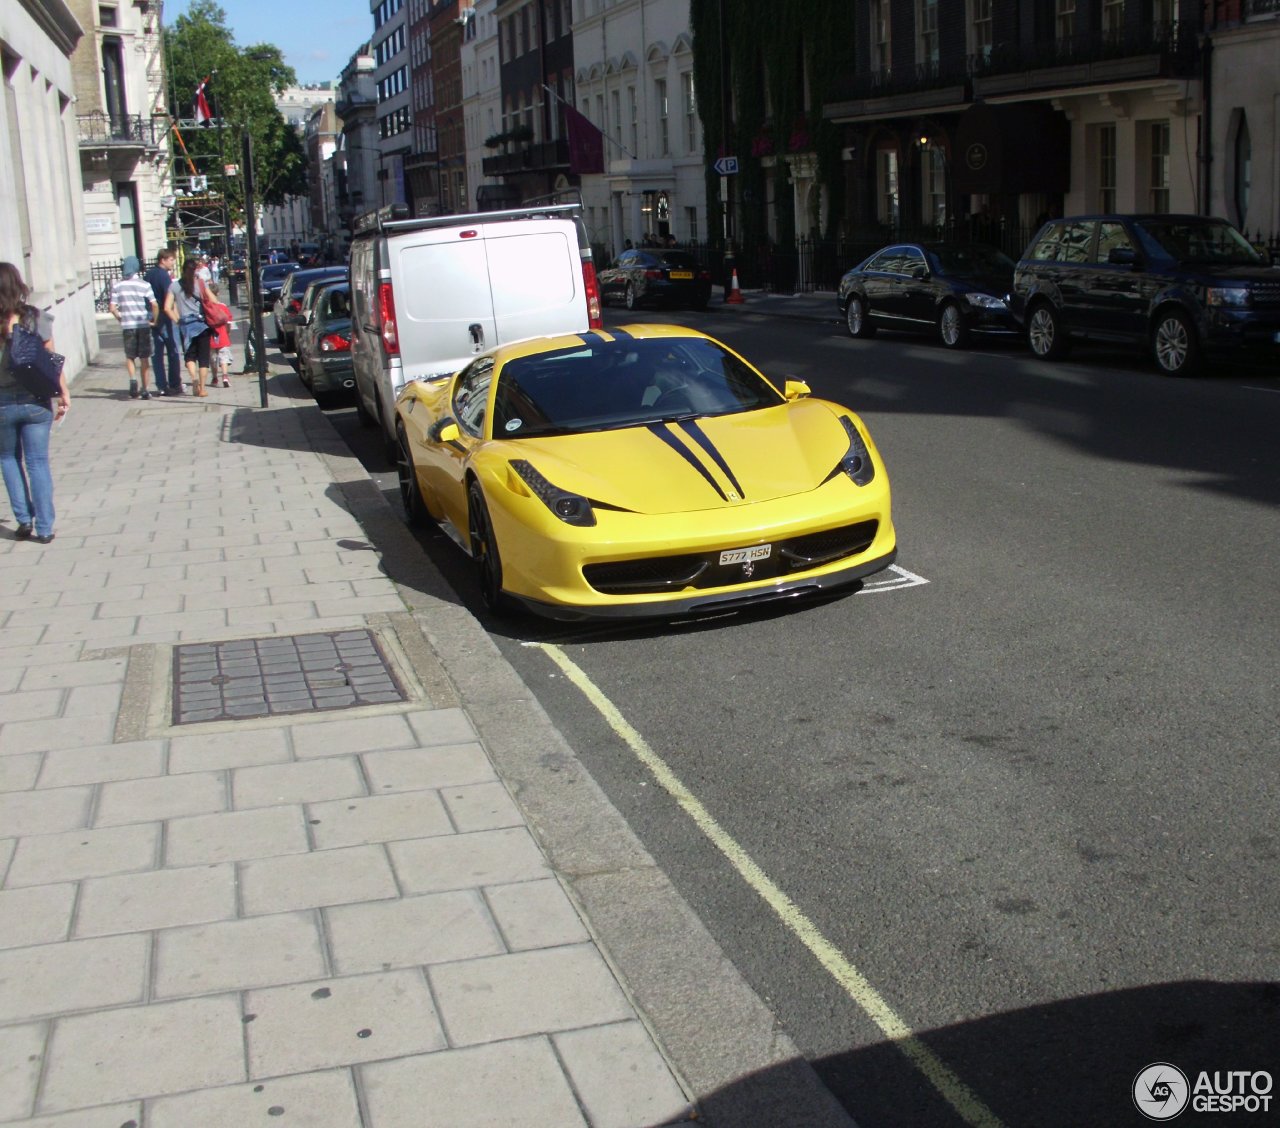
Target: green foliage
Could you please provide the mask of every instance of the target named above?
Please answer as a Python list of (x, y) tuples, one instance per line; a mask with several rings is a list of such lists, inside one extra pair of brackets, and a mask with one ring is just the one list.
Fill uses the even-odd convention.
[[(212, 127), (181, 131), (184, 143), (199, 171), (210, 176), (211, 185), (221, 185), (221, 163), (242, 164), (242, 132), (247, 128), (253, 140), (256, 201), (261, 204), (281, 204), (287, 196), (307, 193), (307, 155), (300, 136), (284, 119), (275, 106), (275, 97), (297, 81), (294, 70), (285, 64), (279, 47), (263, 43), (242, 49), (236, 45), (225, 11), (213, 0), (194, 0), (187, 11), (164, 30), (169, 80), (169, 111), (175, 120), (192, 117), (195, 92), (201, 81), (209, 79), (205, 92), (215, 118), (221, 117), (225, 124), (222, 130)], [(244, 218), (243, 181), (237, 176), (227, 181), (227, 195), (233, 217)]]
[[(771, 169), (762, 162), (795, 150), (817, 153), (819, 177), (828, 201), (828, 235), (841, 219), (845, 200), (840, 128), (821, 118), (837, 78), (854, 70), (854, 4), (840, 0), (691, 0), (690, 18), (694, 47), (694, 80), (702, 121), (707, 166), (726, 153), (739, 156), (737, 228), (739, 242), (764, 241), (767, 230), (767, 199), (776, 201), (779, 241), (791, 240), (796, 224), (784, 161), (776, 159)], [(729, 65), (729, 102), (734, 114), (724, 137), (720, 13), (725, 15), (725, 42)], [(718, 176), (709, 171), (707, 185), (709, 230), (722, 231)]]

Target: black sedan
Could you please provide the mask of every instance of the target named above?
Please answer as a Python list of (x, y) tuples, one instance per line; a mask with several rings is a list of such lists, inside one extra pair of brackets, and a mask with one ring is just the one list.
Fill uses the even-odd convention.
[(980, 244), (918, 243), (886, 246), (843, 276), (836, 299), (851, 336), (868, 339), (879, 329), (936, 333), (946, 348), (960, 348), (967, 344), (971, 334), (1015, 336), (1019, 330), (1010, 313), (1008, 301), (1015, 263), (997, 249)]
[(661, 248), (625, 249), (613, 264), (598, 274), (602, 301), (621, 300), (629, 310), (644, 305), (684, 306), (700, 310), (708, 305), (711, 289), (710, 272), (701, 267), (694, 255), (686, 251)]
[(261, 268), (260, 277), (261, 302), (264, 314), (271, 311), (279, 296), (284, 283), (290, 274), (300, 269), (300, 264), (296, 262), (279, 262), (265, 265)]

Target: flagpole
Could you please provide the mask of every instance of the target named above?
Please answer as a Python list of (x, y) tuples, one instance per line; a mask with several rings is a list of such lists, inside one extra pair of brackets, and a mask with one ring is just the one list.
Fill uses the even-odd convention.
[(638, 160), (637, 156), (593, 122), (584, 114), (579, 111), (552, 88), (544, 83), (541, 87), (558, 102), (579, 113), (581, 117), (607, 141), (633, 160)]

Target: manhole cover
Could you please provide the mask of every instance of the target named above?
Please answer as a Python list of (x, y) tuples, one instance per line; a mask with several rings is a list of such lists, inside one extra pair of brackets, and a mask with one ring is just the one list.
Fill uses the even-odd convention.
[(174, 725), (333, 710), (406, 700), (406, 695), (394, 675), (374, 634), (366, 629), (175, 646), (173, 664), (174, 692), (173, 721)]

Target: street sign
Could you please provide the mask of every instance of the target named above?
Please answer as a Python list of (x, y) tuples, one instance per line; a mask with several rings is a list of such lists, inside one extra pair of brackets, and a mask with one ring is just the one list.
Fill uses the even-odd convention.
[(738, 158), (735, 156), (727, 156), (718, 159), (713, 163), (713, 168), (716, 173), (722, 176), (733, 175), (738, 173)]

